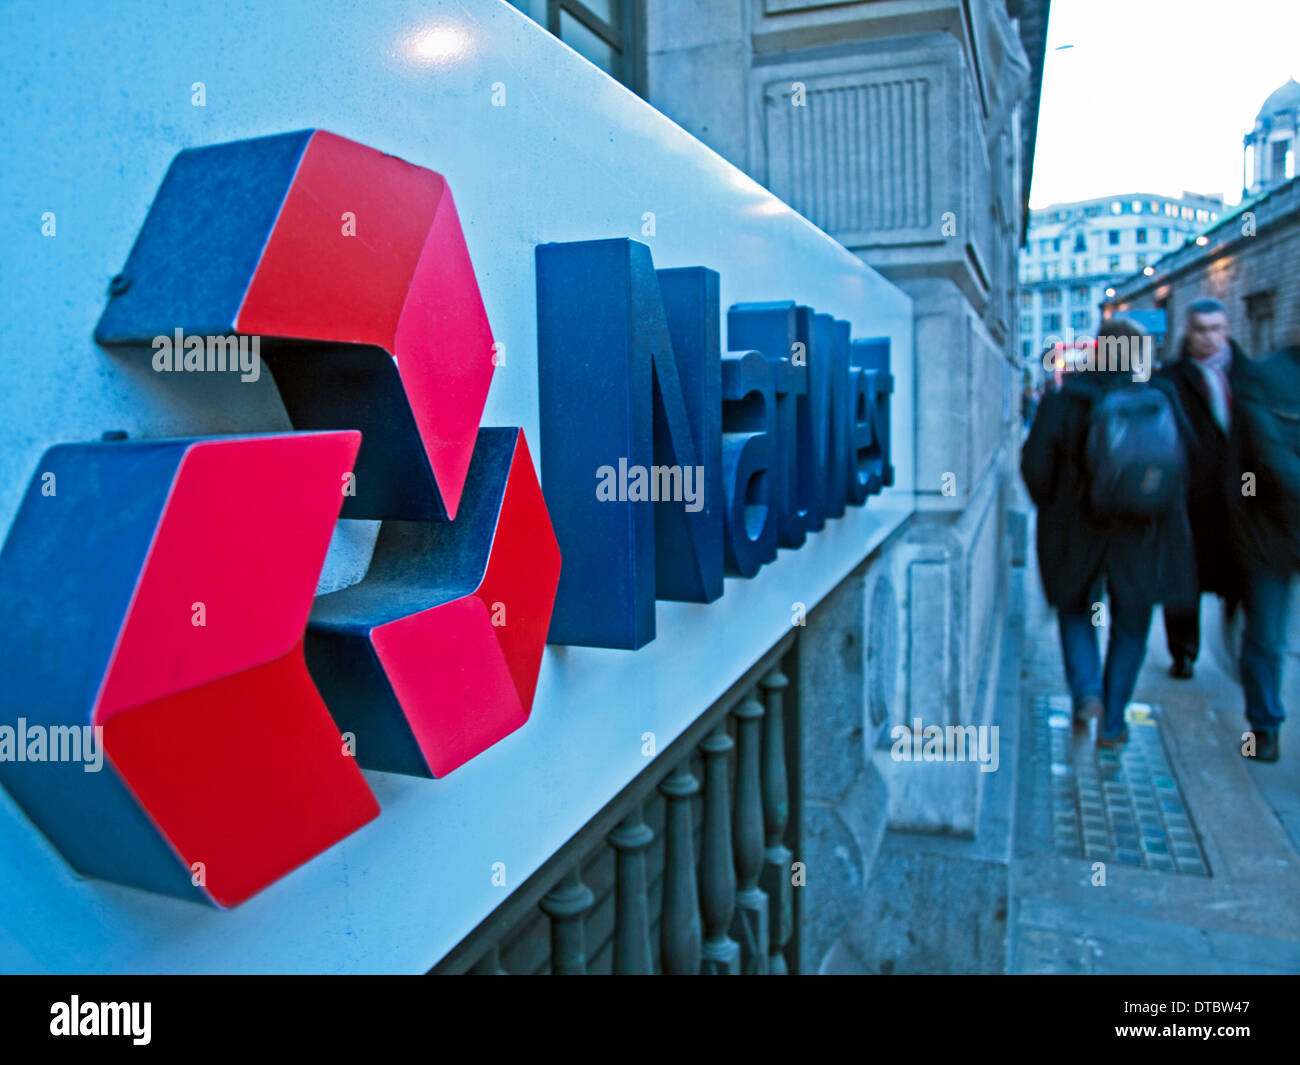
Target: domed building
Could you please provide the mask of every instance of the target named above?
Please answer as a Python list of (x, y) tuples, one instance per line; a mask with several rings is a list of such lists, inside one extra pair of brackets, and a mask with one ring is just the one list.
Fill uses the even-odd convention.
[(1219, 300), (1227, 307), (1231, 334), (1249, 352), (1260, 355), (1300, 340), (1300, 274), (1294, 270), (1295, 248), (1300, 247), (1300, 184), (1296, 172), (1296, 150), (1300, 140), (1300, 83), (1293, 78), (1270, 94), (1259, 111), (1252, 130), (1244, 137), (1243, 201), (1181, 247), (1166, 254), (1151, 267), (1114, 284), (1102, 306), (1102, 317), (1148, 310), (1164, 311), (1171, 340), (1181, 332), (1190, 302), (1208, 296)]
[(1295, 176), (1295, 153), (1297, 141), (1300, 137), (1300, 83), (1293, 78), (1270, 94), (1259, 111), (1252, 130), (1244, 136), (1243, 197), (1256, 195), (1278, 185)]

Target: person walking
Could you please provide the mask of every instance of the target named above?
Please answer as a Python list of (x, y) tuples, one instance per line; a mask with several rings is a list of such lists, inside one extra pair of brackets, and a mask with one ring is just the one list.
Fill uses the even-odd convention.
[(1289, 581), (1300, 569), (1300, 337), (1297, 333), (1290, 346), (1259, 360), (1244, 360), (1234, 376), (1239, 445), (1235, 473), (1240, 489), (1231, 496), (1229, 524), (1238, 561), (1244, 573), (1242, 586), (1245, 621), (1240, 658), (1245, 713), (1252, 735), (1243, 745), (1243, 755), (1266, 763), (1279, 760), (1279, 736), (1285, 713), (1281, 699), (1282, 666), (1287, 625)]
[(1196, 600), (1184, 607), (1164, 606), (1166, 642), (1171, 659), (1170, 676), (1191, 680), (1200, 648), (1200, 598), (1207, 591), (1223, 598), (1225, 616), (1232, 616), (1242, 595), (1242, 575), (1233, 550), (1228, 521), (1228, 466), (1233, 449), (1233, 380), (1239, 369), (1250, 360), (1230, 337), (1227, 310), (1221, 302), (1209, 298), (1193, 301), (1187, 308), (1184, 337), (1176, 359), (1160, 369), (1158, 376), (1173, 384), (1190, 425), (1188, 515), (1192, 533), (1197, 584)]
[[(1036, 540), (1038, 560), (1046, 599), (1057, 611), (1060, 643), (1077, 721), (1099, 714), (1098, 746), (1111, 747), (1128, 740), (1124, 714), (1144, 659), (1152, 612), (1157, 601), (1186, 607), (1195, 597), (1192, 547), (1185, 506), (1186, 450), (1190, 429), (1171, 384), (1151, 378), (1151, 339), (1132, 321), (1112, 318), (1098, 333), (1094, 366), (1066, 374), (1059, 390), (1045, 395), (1022, 451), (1021, 473), (1038, 513)], [(1109, 639), (1103, 667), (1099, 654), (1097, 628), (1107, 623), (1101, 598), (1103, 585), (1109, 597)], [(1129, 358), (1119, 364), (1102, 354), (1127, 347)], [(1146, 350), (1144, 374), (1136, 356)]]

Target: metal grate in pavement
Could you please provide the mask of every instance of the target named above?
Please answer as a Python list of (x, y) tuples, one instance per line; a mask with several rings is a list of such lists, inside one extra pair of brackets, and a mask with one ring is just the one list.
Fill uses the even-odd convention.
[(1087, 731), (1073, 726), (1069, 696), (1040, 694), (1033, 705), (1033, 725), (1038, 767), (1049, 776), (1044, 784), (1051, 793), (1052, 845), (1059, 854), (1183, 874), (1210, 876), (1210, 869), (1161, 738), (1158, 708), (1142, 703), (1131, 703), (1126, 714), (1131, 740), (1124, 747), (1101, 750), (1095, 747), (1095, 721)]

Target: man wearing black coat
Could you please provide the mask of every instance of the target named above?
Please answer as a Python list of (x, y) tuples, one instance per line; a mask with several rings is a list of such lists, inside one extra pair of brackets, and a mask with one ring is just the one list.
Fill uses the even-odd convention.
[(1240, 663), (1246, 715), (1252, 733), (1243, 745), (1243, 755), (1265, 762), (1276, 762), (1279, 754), (1279, 734), (1285, 715), (1281, 700), (1282, 664), (1287, 623), (1289, 582), (1300, 569), (1300, 336), (1295, 336), (1292, 346), (1257, 361), (1244, 361), (1235, 379), (1240, 448), (1234, 478), (1241, 487), (1228, 498), (1233, 544), (1243, 572), (1245, 622)]
[[(1041, 578), (1047, 600), (1057, 611), (1062, 654), (1077, 717), (1100, 713), (1099, 746), (1112, 746), (1128, 739), (1123, 717), (1143, 662), (1153, 607), (1161, 601), (1184, 607), (1194, 600), (1195, 588), (1191, 538), (1182, 501), (1154, 519), (1125, 519), (1098, 512), (1093, 506), (1086, 450), (1093, 409), (1110, 390), (1142, 381), (1144, 387), (1160, 389), (1171, 401), (1185, 448), (1189, 430), (1172, 386), (1158, 379), (1147, 381), (1151, 368), (1148, 355), (1144, 376), (1125, 368), (1067, 373), (1059, 390), (1045, 395), (1022, 450), (1021, 473), (1038, 512), (1036, 539)], [(1099, 350), (1103, 338), (1126, 337), (1131, 345), (1144, 340), (1148, 354), (1151, 344), (1138, 325), (1113, 318), (1099, 330)], [(1105, 621), (1100, 601), (1104, 584), (1110, 600), (1109, 637), (1104, 670), (1100, 661), (1096, 628)]]
[(1235, 444), (1232, 395), (1235, 377), (1248, 358), (1228, 336), (1228, 316), (1222, 302), (1201, 298), (1188, 306), (1185, 337), (1177, 359), (1159, 372), (1175, 388), (1190, 425), (1188, 513), (1193, 539), (1198, 590), (1196, 602), (1185, 608), (1164, 607), (1167, 646), (1172, 660), (1169, 674), (1180, 679), (1191, 679), (1200, 644), (1200, 593), (1213, 592), (1224, 598), (1224, 609), (1230, 614), (1242, 596), (1242, 575), (1233, 550), (1228, 520), (1229, 469)]

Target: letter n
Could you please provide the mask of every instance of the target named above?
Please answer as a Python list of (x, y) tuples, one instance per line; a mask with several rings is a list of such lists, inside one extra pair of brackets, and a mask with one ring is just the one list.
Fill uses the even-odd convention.
[[(721, 434), (718, 275), (703, 268), (665, 271), (662, 290), (647, 246), (634, 240), (613, 239), (539, 245), (536, 250), (538, 305), (538, 357), (542, 484), (564, 561), (548, 638), (551, 643), (636, 649), (653, 639), (655, 597), (706, 603), (722, 595), (721, 504), (719, 485)], [(599, 501), (591, 488), (596, 467), (623, 459), (631, 466), (705, 467), (705, 507), (689, 513), (680, 500), (655, 504)]]

